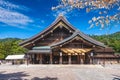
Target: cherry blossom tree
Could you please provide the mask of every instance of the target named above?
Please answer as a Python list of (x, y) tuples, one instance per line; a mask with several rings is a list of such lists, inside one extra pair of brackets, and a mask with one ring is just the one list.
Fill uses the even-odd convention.
[[(95, 26), (100, 26), (101, 29), (103, 29), (110, 26), (110, 25), (114, 23), (119, 24), (120, 24), (120, 0), (61, 0), (58, 6), (56, 6), (52, 7), (52, 10), (56, 10), (64, 8), (64, 10), (67, 10), (68, 12), (73, 10), (74, 9), (85, 9), (86, 11), (86, 13), (88, 13), (92, 11), (96, 11), (95, 10), (99, 13), (97, 15), (93, 15), (95, 16), (89, 20), (88, 23), (90, 24), (90, 28), (93, 28)], [(108, 28), (111, 29), (111, 28), (112, 27)]]

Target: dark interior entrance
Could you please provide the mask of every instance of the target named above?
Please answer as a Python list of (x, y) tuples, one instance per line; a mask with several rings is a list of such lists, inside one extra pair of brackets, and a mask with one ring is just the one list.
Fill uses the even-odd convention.
[(50, 62), (50, 55), (46, 54), (43, 54), (42, 57), (42, 63), (45, 64), (49, 64)]
[(87, 52), (87, 54), (85, 54), (85, 62), (84, 63), (86, 64), (90, 64), (90, 56)]
[(71, 63), (73, 64), (77, 64), (78, 63), (77, 60), (77, 55), (72, 55), (71, 58)]
[(59, 57), (60, 59), (59, 55), (54, 55), (53, 58), (53, 64), (59, 64)]
[(62, 63), (64, 64), (68, 64), (68, 55), (63, 55), (62, 58)]
[(32, 58), (33, 64), (39, 64), (39, 60), (37, 60), (37, 54), (32, 55), (35, 57)]

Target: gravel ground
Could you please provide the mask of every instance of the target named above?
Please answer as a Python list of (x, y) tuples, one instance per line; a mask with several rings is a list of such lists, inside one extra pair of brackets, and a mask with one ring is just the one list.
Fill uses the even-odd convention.
[(27, 65), (29, 66), (25, 65), (0, 65), (0, 80), (120, 80), (120, 64), (118, 65), (105, 65), (105, 67), (104, 67), (100, 65)]

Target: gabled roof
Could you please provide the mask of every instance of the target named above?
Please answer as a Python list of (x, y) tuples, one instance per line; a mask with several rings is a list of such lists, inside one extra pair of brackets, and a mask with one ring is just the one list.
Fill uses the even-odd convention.
[(36, 35), (20, 43), (19, 45), (29, 44), (33, 42), (39, 38), (44, 34), (50, 30), (54, 28), (53, 27), (61, 21), (64, 23), (70, 28), (74, 31), (77, 29), (73, 27), (67, 20), (63, 15), (59, 15), (55, 21), (48, 27), (44, 30)]
[(87, 35), (86, 35), (78, 30), (76, 30), (73, 34), (73, 35), (55, 44), (51, 45), (51, 47), (52, 47), (64, 44), (64, 43), (69, 41), (73, 39), (78, 36), (79, 37), (85, 40), (86, 41), (87, 41), (95, 45), (103, 47), (107, 47), (102, 43), (93, 39)]

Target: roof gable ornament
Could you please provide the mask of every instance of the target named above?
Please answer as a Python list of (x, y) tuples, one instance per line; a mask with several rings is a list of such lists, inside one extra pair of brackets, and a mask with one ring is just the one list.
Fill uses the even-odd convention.
[(58, 17), (59, 16), (64, 16), (64, 14), (63, 13), (59, 13)]

